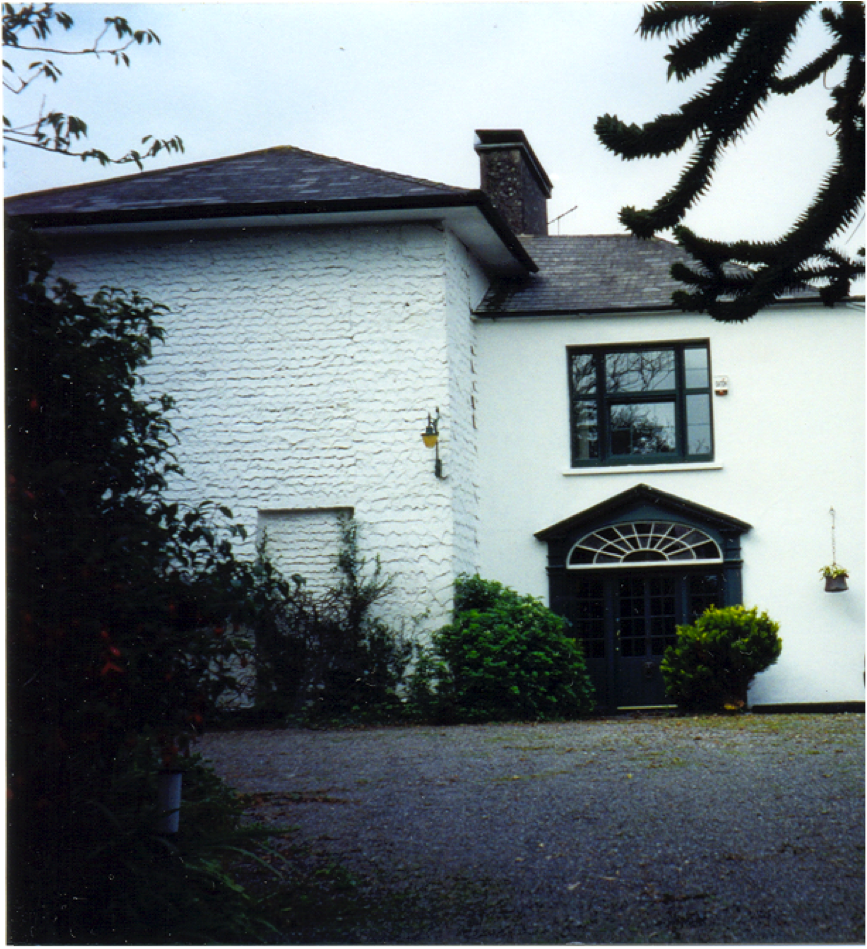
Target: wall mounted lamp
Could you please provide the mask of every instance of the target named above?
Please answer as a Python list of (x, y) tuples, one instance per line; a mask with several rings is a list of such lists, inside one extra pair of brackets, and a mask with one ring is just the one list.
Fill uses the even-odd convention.
[(437, 407), (435, 419), (428, 412), (428, 421), (426, 429), (422, 434), (422, 438), (425, 446), (436, 450), (434, 471), (437, 478), (443, 479), (442, 463), (439, 456), (439, 434), (438, 427), (441, 416)]

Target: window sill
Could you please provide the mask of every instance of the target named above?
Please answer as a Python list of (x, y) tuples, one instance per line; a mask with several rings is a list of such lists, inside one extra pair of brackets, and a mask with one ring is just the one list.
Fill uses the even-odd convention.
[(701, 463), (681, 463), (638, 465), (623, 465), (600, 467), (571, 468), (563, 472), (565, 477), (622, 474), (637, 474), (667, 472), (700, 471), (722, 470), (723, 464), (715, 462), (703, 462)]

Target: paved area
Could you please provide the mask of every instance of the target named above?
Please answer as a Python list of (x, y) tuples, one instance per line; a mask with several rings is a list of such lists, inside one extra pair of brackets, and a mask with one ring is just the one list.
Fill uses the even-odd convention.
[(614, 719), (561, 724), (396, 728), (337, 731), (236, 732), (206, 736), (201, 749), (236, 789), (257, 794), (257, 818), (298, 828), (298, 837), (317, 857), (339, 863), (360, 881), (358, 903), (350, 919), (310, 921), (286, 934), (286, 942), (473, 944), (477, 943), (620, 944), (671, 943), (864, 944), (864, 715), (755, 715), (729, 717)]

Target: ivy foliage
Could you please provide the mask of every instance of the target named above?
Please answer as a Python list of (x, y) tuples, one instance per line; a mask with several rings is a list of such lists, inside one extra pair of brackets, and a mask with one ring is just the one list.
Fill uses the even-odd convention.
[[(90, 45), (58, 46), (51, 34), (58, 32), (67, 33), (74, 29), (74, 21), (69, 12), (57, 9), (51, 3), (17, 5), (6, 2), (3, 7), (4, 86), (7, 96), (24, 96), (43, 80), (56, 85), (63, 75), (58, 60), (88, 57), (109, 59), (116, 65), (130, 66), (131, 61), (127, 51), (133, 46), (160, 44), (160, 37), (151, 29), (134, 29), (123, 16), (105, 17), (103, 29)], [(144, 161), (162, 152), (183, 153), (184, 147), (179, 135), (163, 140), (148, 134), (143, 138), (139, 149), (131, 149), (119, 157), (112, 157), (99, 148), (82, 149), (79, 144), (88, 136), (88, 124), (80, 117), (53, 110), (45, 111), (43, 106), (26, 120), (15, 120), (3, 115), (4, 144), (24, 145), (56, 154), (96, 160), (102, 165), (134, 163), (141, 171)], [(113, 37), (113, 43), (104, 44), (105, 37)]]
[[(140, 294), (104, 288), (89, 299), (52, 272), (52, 264), (27, 232), (13, 229), (6, 234), (7, 614), (8, 801), (10, 882), (8, 916), (13, 942), (125, 941), (108, 935), (117, 915), (107, 894), (113, 893), (114, 855), (132, 861), (124, 872), (130, 906), (157, 884), (164, 870), (189, 878), (191, 907), (195, 902), (200, 854), (176, 852), (180, 864), (158, 862), (167, 845), (155, 835), (153, 783), (158, 767), (182, 765), (190, 743), (224, 699), (238, 691), (236, 672), (249, 647), (232, 629), (233, 618), (240, 619), (253, 583), (249, 565), (234, 558), (231, 512), (207, 503), (185, 509), (164, 497), (170, 478), (180, 473), (172, 454), (171, 399), (142, 397), (142, 371), (163, 334), (157, 322), (164, 309)], [(203, 887), (216, 888), (230, 907), (235, 889), (210, 875)]]
[(782, 641), (778, 634), (780, 625), (756, 609), (734, 606), (723, 608), (711, 607), (691, 625), (677, 627), (677, 642), (667, 649), (660, 667), (669, 697), (685, 710), (717, 711), (726, 708), (743, 708), (746, 703), (748, 688), (755, 676), (776, 662), (782, 652)]
[[(609, 114), (598, 118), (594, 129), (603, 146), (626, 160), (663, 156), (693, 147), (678, 181), (651, 209), (622, 208), (620, 222), (637, 237), (648, 238), (668, 228), (699, 266), (674, 263), (671, 275), (688, 289), (675, 291), (672, 302), (686, 311), (708, 312), (716, 321), (742, 322), (783, 295), (805, 290), (817, 293), (828, 306), (847, 298), (854, 278), (865, 273), (863, 248), (853, 258), (832, 244), (864, 211), (864, 3), (846, 2), (840, 4), (659, 2), (646, 6), (639, 26), (642, 37), (677, 36), (666, 57), (669, 78), (684, 80), (707, 68), (717, 68), (707, 85), (675, 113), (661, 115), (644, 125), (628, 124)], [(714, 172), (723, 154), (749, 130), (773, 95), (789, 95), (824, 78), (839, 64), (843, 74), (830, 89), (827, 117), (837, 154), (809, 205), (786, 234), (771, 242), (720, 242), (700, 237), (682, 223), (688, 210), (710, 189)], [(813, 60), (788, 76), (784, 66), (808, 15), (816, 7), (829, 34), (828, 46)]]
[(521, 595), (499, 583), (475, 577), (460, 577), (455, 584), (454, 621), (432, 634), (432, 647), (421, 651), (409, 687), (409, 704), (422, 719), (468, 722), (516, 720), (533, 721), (571, 719), (594, 710), (593, 692), (580, 645), (566, 634), (565, 621), (533, 597)]
[(266, 538), (255, 571), (257, 581), (253, 596), (255, 614), (251, 619), (256, 632), (256, 707), (266, 717), (288, 717), (310, 722), (387, 721), (399, 716), (403, 706), (398, 693), (413, 647), (377, 615), (375, 608), (393, 592), (393, 578), (384, 576), (379, 558), (371, 567), (359, 551), (358, 524), (349, 517), (341, 523), (342, 543), (335, 564), (336, 583), (319, 595), (310, 592), (304, 579), (296, 574), (288, 582), (268, 559)]

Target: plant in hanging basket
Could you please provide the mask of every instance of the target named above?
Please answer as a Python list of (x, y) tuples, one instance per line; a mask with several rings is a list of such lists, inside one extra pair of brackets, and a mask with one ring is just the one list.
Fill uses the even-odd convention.
[(821, 568), (820, 572), (825, 580), (825, 588), (826, 592), (839, 592), (848, 590), (847, 580), (848, 578), (848, 571), (835, 563)]

